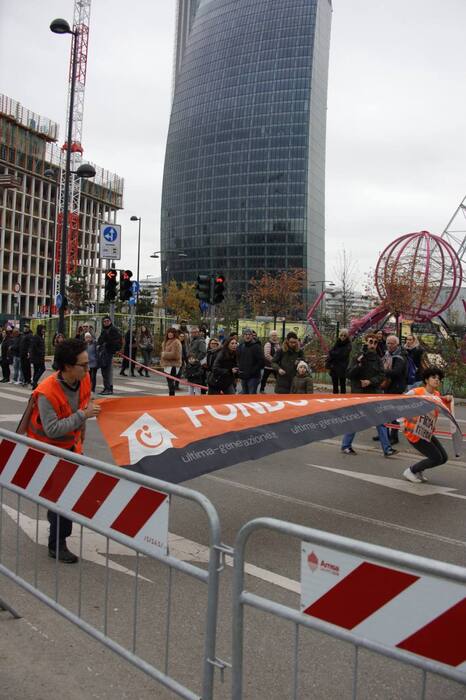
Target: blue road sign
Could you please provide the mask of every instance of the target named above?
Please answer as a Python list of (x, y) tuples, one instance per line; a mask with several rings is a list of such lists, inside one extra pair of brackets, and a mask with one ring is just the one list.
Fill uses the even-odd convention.
[(60, 309), (62, 305), (62, 296), (61, 294), (57, 294), (56, 296), (55, 305), (56, 305), (58, 309)]
[(137, 281), (133, 281), (132, 284), (132, 290), (133, 294), (137, 294), (139, 292), (140, 288), (140, 283)]
[(136, 298), (132, 296), (132, 297), (129, 298), (128, 302), (130, 306), (134, 306), (136, 303)]
[(199, 306), (202, 313), (203, 313), (208, 310), (209, 306), (209, 304), (208, 303), (204, 301), (200, 301)]
[(103, 236), (105, 240), (111, 243), (115, 242), (118, 236), (118, 232), (116, 228), (112, 226), (108, 226), (106, 227), (105, 227), (103, 232)]

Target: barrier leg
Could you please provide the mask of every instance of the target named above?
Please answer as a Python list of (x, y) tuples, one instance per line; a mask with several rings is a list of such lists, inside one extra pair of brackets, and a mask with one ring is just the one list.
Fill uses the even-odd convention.
[(10, 606), (1, 598), (0, 599), (0, 610), (7, 611), (11, 614), (13, 618), (17, 619), (21, 619), (21, 616), (19, 615), (15, 609)]

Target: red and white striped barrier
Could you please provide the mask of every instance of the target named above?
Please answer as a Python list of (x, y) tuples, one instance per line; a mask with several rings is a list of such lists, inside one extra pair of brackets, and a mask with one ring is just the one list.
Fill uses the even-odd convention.
[(42, 499), (44, 505), (51, 508), (55, 505), (62, 509), (70, 519), (77, 515), (111, 535), (112, 531), (127, 536), (155, 553), (166, 555), (168, 546), (168, 531), (169, 497), (165, 494), (124, 479), (124, 471), (121, 478), (102, 473), (91, 467), (73, 463), (70, 452), (70, 462), (12, 440), (2, 439), (0, 443), (0, 485), (14, 489), (35, 500)]
[(453, 666), (466, 673), (466, 585), (402, 568), (395, 568), (319, 545), (303, 542), (301, 566), (302, 591), (301, 596), (301, 612), (349, 630), (360, 636)]

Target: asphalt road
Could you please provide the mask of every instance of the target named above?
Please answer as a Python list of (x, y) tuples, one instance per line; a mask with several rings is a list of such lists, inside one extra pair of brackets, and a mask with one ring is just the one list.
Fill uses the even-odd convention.
[[(403, 437), (398, 455), (386, 460), (372, 437), (375, 431), (366, 431), (355, 438), (356, 457), (341, 454), (338, 440), (327, 441), (231, 467), (184, 484), (205, 494), (219, 511), (223, 542), (231, 546), (240, 527), (254, 517), (269, 516), (447, 562), (465, 566), (466, 457), (452, 460), (431, 472), (429, 485), (412, 485), (401, 479), (401, 472), (416, 459)], [(6, 579), (1, 579), (0, 597), (19, 610), (23, 619), (15, 621), (5, 612), (1, 613), (0, 670), (0, 698), (31, 700), (68, 696), (69, 700), (93, 698), (172, 698), (171, 694)], [(291, 625), (254, 611), (246, 614), (244, 698), (292, 698), (292, 644), (294, 631)], [(135, 558), (123, 550), (110, 551), (109, 580), (106, 584), (105, 541), (89, 538), (83, 568), (83, 610), (88, 619), (101, 621), (105, 585), (109, 588), (109, 630), (126, 645), (130, 642)], [(299, 609), (300, 541), (262, 531), (251, 538), (246, 557), (248, 564), (247, 589)], [(200, 584), (176, 573), (173, 584), (169, 671), (197, 691), (206, 593)], [(300, 698), (351, 698), (353, 654), (351, 647), (313, 632), (302, 632), (300, 639)], [(141, 558), (140, 575), (138, 645), (143, 655), (157, 663), (164, 664), (167, 595), (167, 575), (157, 563)], [(3, 506), (3, 556), (14, 565), (17, 540), (20, 553), (19, 571), (32, 578), (35, 560), (38, 564), (38, 577), (44, 588), (53, 590), (54, 562), (46, 557), (45, 546), (35, 546), (28, 531), (36, 515), (35, 508), (23, 502), (19, 534), (15, 517), (16, 498), (6, 497)], [(359, 697), (407, 700), (417, 696), (421, 684), (420, 672), (364, 652), (359, 661)], [(208, 538), (203, 515), (191, 506), (174, 501), (170, 513), (170, 532), (178, 538), (172, 545), (187, 560), (204, 566)], [(226, 661), (231, 659), (231, 565), (222, 574), (217, 654)], [(0, 384), (0, 427), (13, 430), (26, 404), (29, 391), (13, 384)], [(164, 380), (116, 377), (115, 386), (120, 395), (167, 394)], [(86, 454), (111, 463), (111, 457), (94, 420), (87, 425)], [(464, 698), (464, 687), (429, 677), (426, 698)], [(61, 567), (59, 598), (72, 604), (76, 601), (78, 586), (76, 567)], [(217, 684), (217, 698), (229, 697), (229, 671), (224, 685)], [(456, 413), (463, 430), (466, 423), (466, 408), (459, 406)]]

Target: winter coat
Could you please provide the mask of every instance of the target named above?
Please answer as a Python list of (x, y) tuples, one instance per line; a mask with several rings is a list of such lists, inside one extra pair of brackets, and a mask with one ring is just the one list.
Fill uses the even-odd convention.
[(12, 337), (12, 341), (9, 350), (11, 357), (20, 357), (20, 349), (21, 335), (17, 335)]
[(194, 356), (200, 361), (206, 357), (206, 340), (200, 336), (193, 339), (191, 339), (189, 347), (189, 354)]
[(29, 355), (30, 359), (33, 364), (42, 364), (45, 360), (45, 341), (41, 334), (37, 334), (31, 337), (29, 348)]
[[(304, 355), (301, 349), (295, 351), (289, 346), (287, 341), (285, 340), (282, 345), (282, 349), (277, 352), (274, 357), (272, 363), (272, 367), (276, 373), (276, 378), (275, 393), (290, 393), (292, 381), (296, 373), (296, 367), (298, 362), (304, 359)], [(281, 369), (285, 370), (285, 374), (281, 375), (278, 370)]]
[(327, 357), (326, 366), (332, 376), (345, 378), (349, 362), (352, 346), (351, 342), (349, 338), (342, 340), (338, 338), (334, 345), (330, 350)]
[(303, 376), (296, 374), (292, 380), (291, 389), (290, 393), (297, 394), (302, 394), (306, 393), (308, 394), (312, 394), (314, 390), (313, 385), (313, 380), (310, 374), (308, 373)]
[(265, 362), (261, 344), (254, 340), (247, 342), (242, 342), (237, 349), (237, 356), (239, 371), (239, 377), (243, 380), (260, 377), (261, 370), (264, 366)]
[(10, 332), (10, 334), (6, 335), (1, 344), (1, 358), (3, 362), (11, 362), (12, 358), (12, 347), (16, 339), (12, 337)]
[(392, 359), (392, 368), (389, 370), (385, 370), (385, 378), (389, 380), (389, 385), (383, 389), (385, 394), (400, 394), (405, 392), (407, 387), (407, 358), (403, 350), (398, 346), (395, 351), (391, 353)]
[(201, 364), (197, 359), (194, 363), (187, 362), (184, 371), (186, 379), (190, 382), (198, 384), (204, 385), (205, 381), (205, 375), (204, 368)]
[[(351, 393), (362, 394), (381, 393), (380, 384), (384, 377), (384, 371), (381, 359), (375, 351), (366, 351), (354, 358), (348, 370), (348, 376), (351, 382)], [(368, 380), (371, 382), (369, 386), (363, 388), (361, 385), (361, 380)]]
[[(125, 332), (124, 345), (124, 354), (128, 356), (129, 356), (130, 352), (129, 353), (130, 336), (130, 332), (129, 330)], [(133, 332), (131, 340), (132, 348), (132, 354), (134, 355), (137, 349), (137, 344), (138, 346), (136, 334)]]
[(170, 367), (181, 367), (182, 363), (182, 348), (181, 343), (178, 338), (166, 339), (162, 344), (161, 361), (161, 365), (163, 368)]
[(19, 346), (20, 358), (27, 358), (29, 353), (30, 342), (31, 342), (33, 336), (31, 331), (23, 332), (21, 337)]
[(86, 344), (86, 350), (88, 354), (89, 364), (89, 368), (97, 368), (98, 364), (97, 353), (97, 346), (94, 340), (91, 342)]
[(208, 372), (212, 370), (215, 359), (218, 352), (220, 352), (221, 348), (217, 348), (214, 350), (211, 349), (207, 350), (206, 360), (206, 364), (205, 366), (206, 372)]
[(102, 347), (108, 355), (112, 355), (121, 350), (122, 342), (122, 336), (119, 330), (112, 324), (106, 328), (103, 328), (97, 341), (97, 346)]
[(415, 366), (416, 370), (414, 381), (409, 382), (412, 383), (417, 382), (421, 380), (421, 369), (422, 357), (424, 353), (424, 348), (420, 345), (410, 348), (404, 347), (403, 350), (407, 357), (411, 359)]
[(140, 333), (137, 337), (137, 345), (140, 350), (153, 350), (153, 339), (151, 334), (149, 332), (145, 333)]
[(267, 369), (272, 369), (272, 364), (273, 358), (278, 351), (280, 350), (281, 346), (279, 342), (275, 343), (271, 341), (267, 341), (264, 346), (265, 365)]
[(233, 355), (224, 348), (223, 348), (216, 353), (211, 372), (207, 376), (208, 385), (218, 391), (224, 391), (236, 384), (236, 377), (232, 371), (237, 365), (236, 351)]

